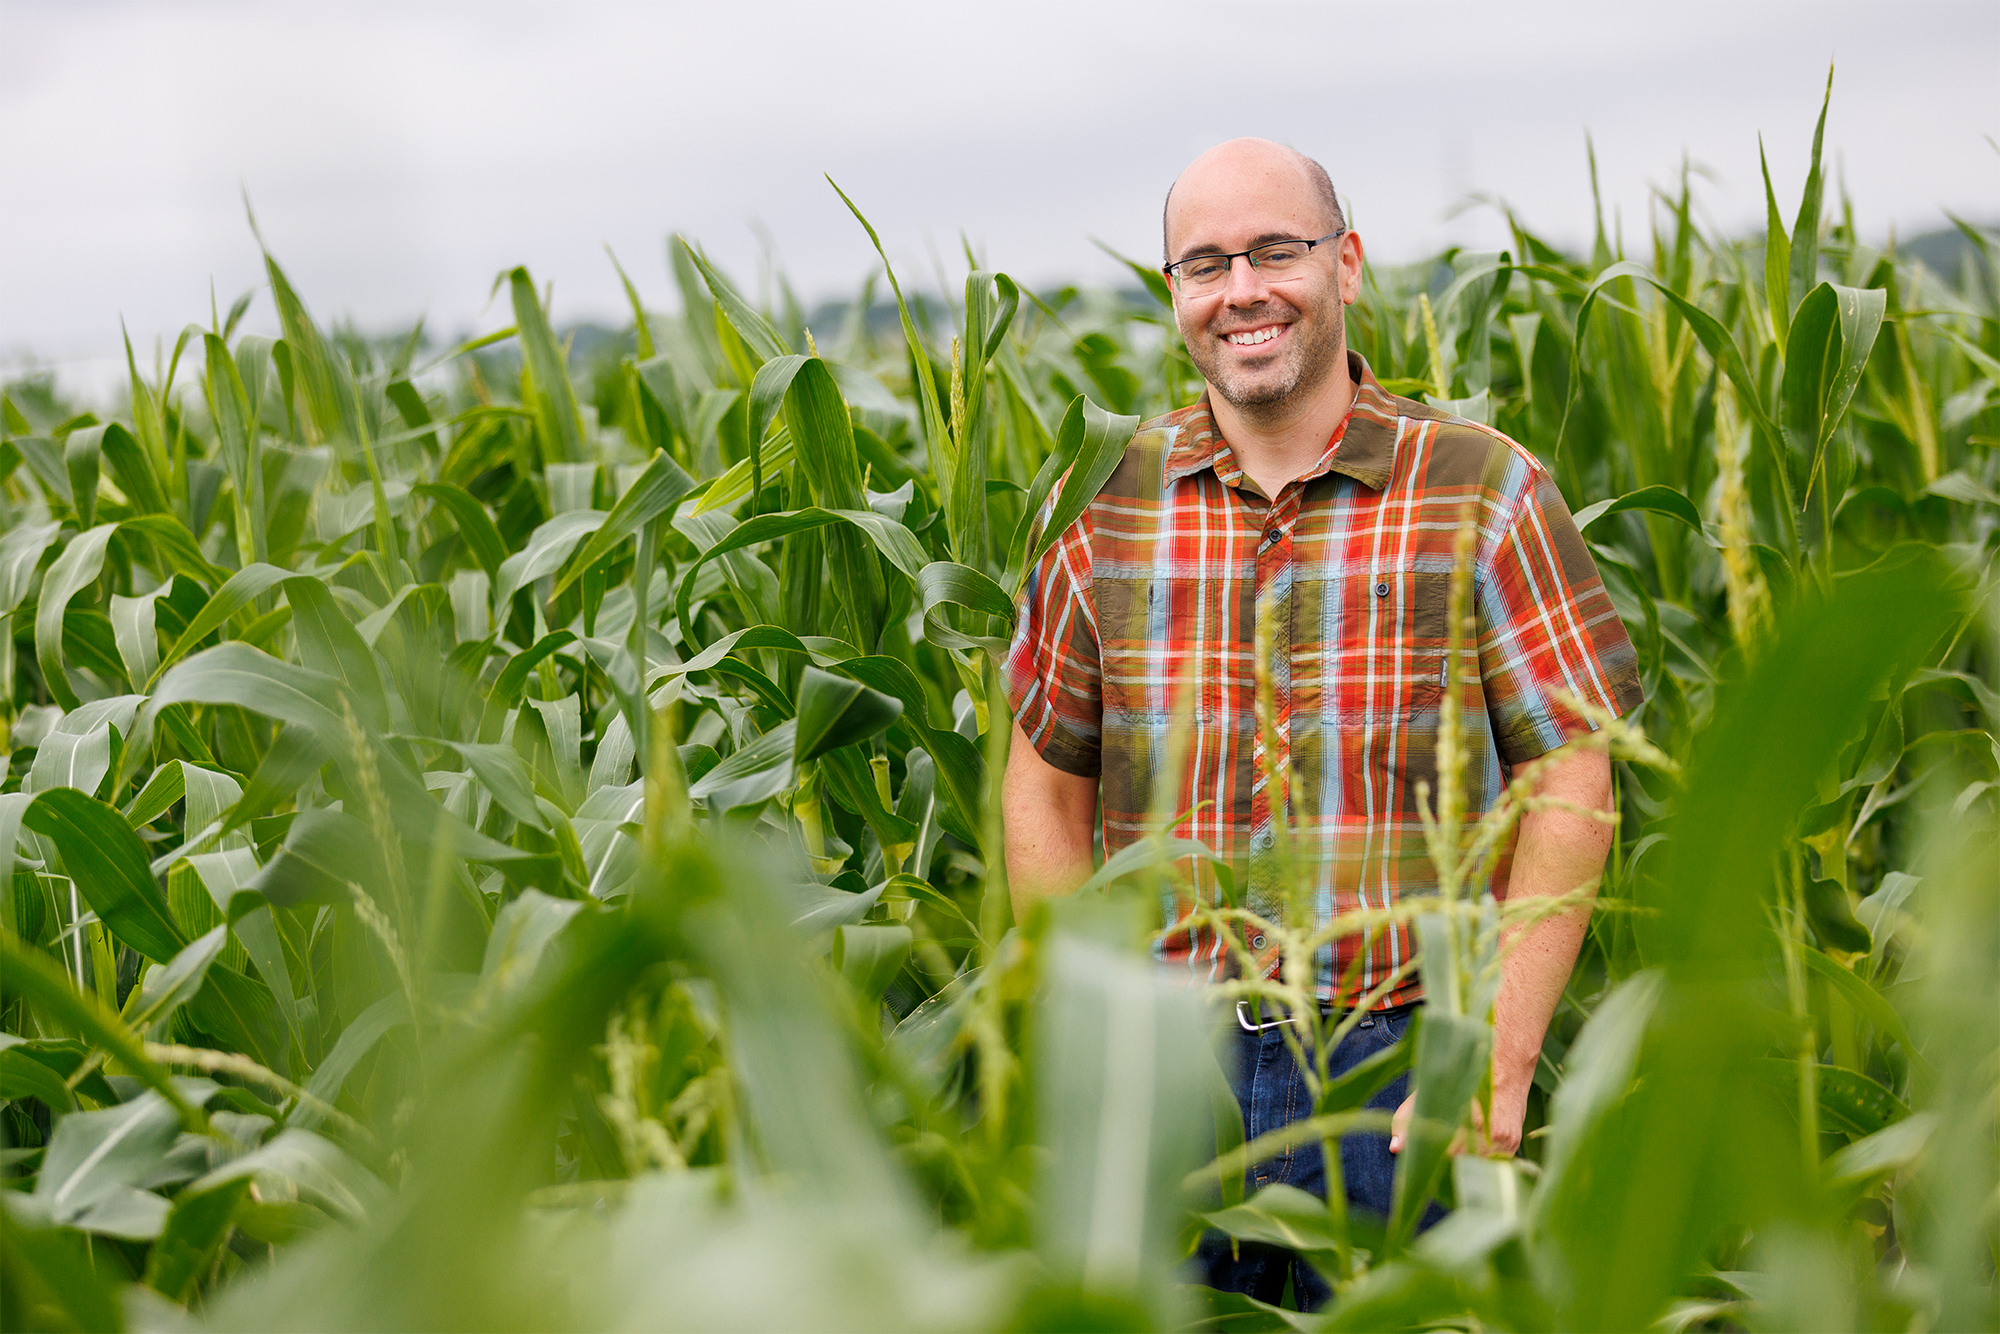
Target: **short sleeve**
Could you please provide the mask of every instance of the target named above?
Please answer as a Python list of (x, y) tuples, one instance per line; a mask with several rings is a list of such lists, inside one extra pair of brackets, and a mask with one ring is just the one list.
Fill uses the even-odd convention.
[(1642, 698), (1636, 652), (1557, 486), (1544, 469), (1534, 466), (1488, 552), (1477, 593), (1480, 671), (1493, 737), (1501, 757), (1509, 766), (1527, 762), (1594, 728), (1567, 700), (1576, 699), (1621, 717), (1636, 709)]
[(1013, 714), (1023, 733), (1047, 763), (1070, 774), (1094, 778), (1101, 773), (1101, 680), (1100, 655), (1091, 596), (1090, 551), (1090, 517), (1087, 510), (1037, 562), (1024, 588), (1003, 672)]

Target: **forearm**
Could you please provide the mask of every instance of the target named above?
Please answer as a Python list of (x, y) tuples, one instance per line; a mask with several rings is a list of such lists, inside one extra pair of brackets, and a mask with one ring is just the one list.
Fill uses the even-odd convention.
[(1002, 791), (1008, 887), (1016, 921), (1020, 921), (1038, 898), (1070, 894), (1093, 874), (1093, 833), (1097, 782), (1057, 770), (1043, 762), (1017, 728)]
[[(1503, 939), (1502, 977), (1495, 1003), (1493, 1074), (1496, 1106), (1524, 1108), (1546, 1031), (1568, 981), (1589, 922), (1590, 904), (1585, 901), (1510, 930)], [(1593, 895), (1612, 839), (1612, 827), (1581, 812), (1606, 810), (1610, 798), (1609, 763), (1601, 754), (1585, 753), (1568, 758), (1546, 772), (1537, 795), (1557, 799), (1581, 809), (1546, 807), (1530, 812), (1522, 821), (1508, 887), (1509, 906), (1535, 906), (1532, 901), (1584, 892)], [(1519, 1135), (1519, 1127), (1496, 1114), (1496, 1140)]]
[(1053, 812), (1032, 805), (1008, 809), (1006, 847), (1008, 886), (1016, 921), (1020, 921), (1037, 898), (1063, 896), (1074, 891), (1093, 874), (1092, 845), (1087, 833), (1081, 839)]

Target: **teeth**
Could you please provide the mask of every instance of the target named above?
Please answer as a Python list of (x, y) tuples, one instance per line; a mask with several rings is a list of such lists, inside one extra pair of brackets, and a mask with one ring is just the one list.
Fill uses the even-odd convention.
[(1226, 341), (1236, 345), (1253, 345), (1268, 341), (1278, 335), (1282, 326), (1271, 326), (1255, 331), (1226, 335)]

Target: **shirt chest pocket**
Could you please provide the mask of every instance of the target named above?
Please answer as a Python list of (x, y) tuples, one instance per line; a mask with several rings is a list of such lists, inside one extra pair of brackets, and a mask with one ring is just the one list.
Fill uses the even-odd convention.
[(1106, 730), (1159, 727), (1182, 717), (1199, 724), (1212, 721), (1219, 684), (1213, 663), (1228, 656), (1225, 645), (1196, 643), (1199, 631), (1217, 624), (1217, 594), (1212, 582), (1198, 579), (1097, 578), (1094, 589), (1100, 659), (1102, 711)]
[(1390, 568), (1364, 575), (1354, 599), (1358, 635), (1353, 650), (1366, 665), (1367, 716), (1371, 721), (1410, 720), (1435, 710), (1445, 686), (1450, 574), (1442, 572)]

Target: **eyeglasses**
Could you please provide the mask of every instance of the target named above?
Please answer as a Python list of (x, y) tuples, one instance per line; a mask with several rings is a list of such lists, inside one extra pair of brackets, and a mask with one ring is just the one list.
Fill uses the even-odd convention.
[(1287, 240), (1268, 243), (1245, 251), (1225, 254), (1200, 254), (1166, 265), (1163, 271), (1184, 292), (1199, 292), (1216, 288), (1226, 282), (1235, 258), (1244, 257), (1254, 270), (1271, 277), (1281, 274), (1300, 264), (1315, 247), (1344, 235), (1347, 229), (1343, 228), (1315, 240)]

